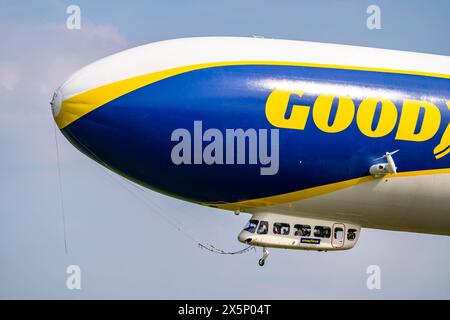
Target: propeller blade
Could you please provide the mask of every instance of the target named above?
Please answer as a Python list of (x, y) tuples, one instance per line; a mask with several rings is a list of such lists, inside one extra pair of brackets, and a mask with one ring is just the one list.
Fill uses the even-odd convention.
[(384, 156), (371, 160), (373, 161), (376, 161), (386, 158), (386, 155), (382, 155)]
[(400, 151), (400, 149), (398, 149), (392, 152), (386, 152), (386, 154), (381, 157), (377, 158), (371, 161), (377, 161), (385, 158), (389, 155), (391, 156)]

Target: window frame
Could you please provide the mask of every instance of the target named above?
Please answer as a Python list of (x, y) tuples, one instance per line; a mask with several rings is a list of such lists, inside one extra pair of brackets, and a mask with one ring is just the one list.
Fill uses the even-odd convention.
[[(291, 228), (289, 223), (278, 222), (274, 222), (273, 225), (272, 230), (272, 234), (274, 235), (289, 236), (290, 234)], [(280, 233), (274, 233), (273, 231), (275, 227), (275, 225), (280, 225)], [(282, 234), (281, 231), (284, 225), (288, 227), (288, 229), (286, 234)]]
[[(356, 241), (358, 230), (354, 228), (349, 228), (347, 232), (346, 239), (349, 241)], [(351, 231), (353, 232), (354, 236), (354, 238), (353, 239), (349, 239), (348, 237)]]
[[(256, 234), (261, 235), (267, 235), (269, 232), (269, 221), (265, 220), (260, 220), (256, 229)], [(263, 224), (261, 223), (265, 223), (266, 225), (266, 229), (265, 233), (260, 233), (260, 226)]]
[[(257, 219), (250, 219), (246, 224), (243, 229), (243, 231), (246, 231), (253, 234), (256, 232), (259, 224), (259, 220)], [(252, 231), (247, 230), (250, 226), (252, 222), (253, 222), (256, 221), (256, 224), (254, 229), (252, 233)]]
[[(311, 225), (301, 224), (295, 224), (293, 228), (294, 230), (294, 236), (299, 237), (310, 237), (311, 235)], [(299, 231), (301, 227), (307, 227), (308, 231), (308, 234), (306, 235), (301, 235), (297, 234), (296, 236), (296, 232), (295, 230)], [(299, 226), (299, 228), (296, 228), (296, 226)]]
[[(339, 241), (344, 241), (346, 236), (345, 233), (345, 228), (338, 226), (339, 227), (334, 227), (333, 230), (333, 239)], [(339, 229), (342, 233), (342, 238), (340, 239), (339, 240), (336, 236), (336, 231), (338, 231)]]
[[(317, 224), (314, 228), (314, 234), (313, 232), (314, 237), (325, 239), (330, 239), (332, 234), (332, 228), (328, 226), (318, 225)], [(316, 234), (316, 230), (317, 228), (321, 228), (322, 231), (320, 236), (317, 236)], [(328, 229), (329, 231), (328, 237), (325, 237), (323, 234), (323, 233), (325, 229)]]

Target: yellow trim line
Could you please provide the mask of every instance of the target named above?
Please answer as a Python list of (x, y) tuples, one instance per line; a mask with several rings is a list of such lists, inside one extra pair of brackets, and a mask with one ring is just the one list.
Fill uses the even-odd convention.
[(272, 61), (229, 61), (227, 62), (220, 62), (204, 63), (174, 68), (118, 81), (95, 88), (73, 96), (62, 102), (61, 110), (55, 120), (59, 128), (62, 129), (88, 113), (126, 94), (145, 86), (167, 78), (191, 71), (208, 68), (224, 66), (253, 65), (268, 65), (291, 66), (297, 66), (323, 68), (335, 69), (369, 71), (417, 75), (450, 79), (450, 75), (424, 72), (364, 67), (335, 65), (327, 64), (303, 63)]
[[(370, 181), (377, 180), (382, 180), (379, 178), (375, 178), (371, 176), (362, 177), (344, 181), (311, 188), (274, 196), (232, 203), (202, 203), (203, 205), (215, 207), (228, 210), (242, 210), (269, 206), (292, 202), (298, 201), (329, 193)], [(400, 172), (396, 174), (390, 174), (385, 176), (384, 178), (396, 178), (416, 176), (438, 174), (445, 174), (450, 173), (450, 168), (446, 168), (444, 169), (439, 169), (427, 170), (404, 172)]]

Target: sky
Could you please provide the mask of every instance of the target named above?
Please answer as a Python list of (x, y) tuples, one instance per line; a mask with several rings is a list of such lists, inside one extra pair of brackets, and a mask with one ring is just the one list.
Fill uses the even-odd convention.
[[(0, 0), (0, 299), (7, 299), (255, 299), (377, 299), (450, 299), (450, 237), (366, 229), (362, 230), (358, 244), (350, 251), (323, 253), (272, 249), (264, 269), (256, 265), (262, 250), (239, 255), (218, 255), (199, 248), (185, 233), (228, 251), (240, 250), (244, 246), (237, 241), (237, 235), (250, 216), (200, 206), (167, 197), (148, 190), (138, 190), (77, 151), (55, 128), (49, 103), (54, 90), (71, 74), (88, 63), (121, 50), (156, 41), (189, 36), (254, 36), (347, 44), (449, 55), (450, 2), (445, 0), (347, 1), (70, 1), (20, 1)], [(66, 28), (67, 8), (72, 3), (81, 8), (81, 30), (70, 30)], [(366, 8), (373, 3), (381, 8), (381, 30), (368, 30)], [(78, 265), (81, 271), (81, 290), (69, 290), (66, 285), (69, 265)], [(381, 289), (369, 290), (366, 285), (369, 265), (378, 265), (381, 271)], [(63, 207), (59, 186), (55, 134), (59, 148)], [(67, 254), (64, 243), (64, 233), (67, 241)]]

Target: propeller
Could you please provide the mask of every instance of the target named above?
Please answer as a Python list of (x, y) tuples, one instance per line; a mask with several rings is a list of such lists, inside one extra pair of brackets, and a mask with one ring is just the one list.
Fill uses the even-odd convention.
[(386, 152), (385, 155), (384, 155), (381, 157), (375, 159), (372, 161), (377, 161), (382, 159), (387, 158), (390, 156), (391, 156), (400, 151), (400, 149), (398, 149), (392, 152)]
[(400, 149), (398, 149), (392, 152), (386, 152), (383, 156), (373, 160), (373, 161), (377, 161), (386, 158), (388, 163), (386, 168), (389, 173), (397, 174), (397, 168), (393, 159), (392, 155), (393, 155), (400, 151)]

